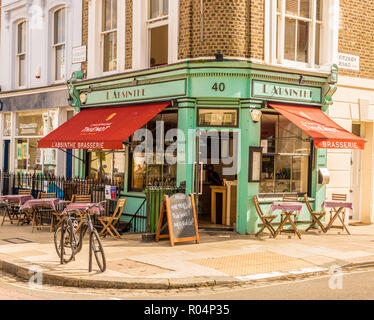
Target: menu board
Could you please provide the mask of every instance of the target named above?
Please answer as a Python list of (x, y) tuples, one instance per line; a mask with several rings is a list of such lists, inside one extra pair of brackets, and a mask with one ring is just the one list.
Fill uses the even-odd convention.
[(159, 219), (156, 235), (156, 242), (161, 238), (169, 238), (173, 247), (175, 242), (192, 241), (199, 243), (198, 227), (194, 199), (193, 195), (187, 195), (180, 193), (170, 196), (164, 196)]

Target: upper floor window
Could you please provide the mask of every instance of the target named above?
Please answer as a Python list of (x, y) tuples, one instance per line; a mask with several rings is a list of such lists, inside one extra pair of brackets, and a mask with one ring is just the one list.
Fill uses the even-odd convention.
[(278, 63), (287, 64), (292, 64), (304, 67), (314, 67), (320, 65), (321, 47), (321, 36), (323, 9), (322, 0), (277, 0), (276, 9), (276, 59)]
[(53, 24), (54, 28), (53, 37), (53, 46), (54, 68), (54, 80), (57, 81), (63, 80), (65, 77), (65, 8), (60, 8), (54, 12), (54, 20)]
[(26, 21), (21, 21), (23, 22), (18, 23), (16, 29), (17, 27), (16, 56), (16, 62), (17, 74), (16, 83), (18, 87), (24, 87), (26, 84)]
[(103, 71), (106, 72), (113, 71), (117, 70), (117, 0), (102, 0), (102, 33), (101, 31), (102, 43)]
[(168, 64), (169, 56), (168, 57), (169, 48), (168, 44), (169, 34), (169, 0), (149, 0), (148, 5), (148, 18), (147, 25), (148, 23), (149, 49), (149, 65), (150, 67)]

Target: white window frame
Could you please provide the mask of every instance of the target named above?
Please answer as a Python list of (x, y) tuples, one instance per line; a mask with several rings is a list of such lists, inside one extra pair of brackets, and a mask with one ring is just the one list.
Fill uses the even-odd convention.
[(168, 24), (168, 64), (177, 63), (178, 61), (178, 48), (179, 26), (179, 2), (183, 0), (169, 0), (169, 8), (167, 21), (165, 20), (166, 16), (161, 17), (154, 19), (149, 19), (149, 0), (138, 0), (133, 2), (133, 35), (132, 58), (132, 70), (137, 70), (147, 68), (149, 68), (150, 62), (150, 39), (149, 34), (150, 30), (149, 28), (151, 23), (151, 28)]
[[(27, 85), (27, 21), (26, 19), (22, 19), (16, 23), (16, 29), (15, 27), (16, 33), (16, 46), (15, 50), (16, 56), (16, 77), (15, 81), (16, 85), (16, 88), (21, 89), (26, 87)], [(25, 51), (20, 53), (18, 50), (19, 38), (18, 40), (19, 34), (19, 28), (21, 24), (22, 24), (25, 23), (25, 41), (24, 45)], [(19, 82), (20, 76), (20, 59), (23, 55), (25, 59), (25, 68), (24, 72), (25, 76), (24, 83), (23, 85), (20, 85), (20, 80)]]
[[(308, 62), (306, 63), (288, 60), (284, 59), (284, 37), (285, 19), (287, 15), (285, 13), (286, 0), (281, 0), (282, 6), (282, 10), (279, 18), (282, 22), (279, 34), (277, 32), (277, 21), (278, 17), (277, 10), (277, 0), (265, 0), (265, 41), (264, 45), (265, 49), (265, 63), (278, 66), (302, 70), (311, 70), (319, 72), (329, 72), (332, 64), (337, 62), (339, 22), (339, 0), (322, 0), (322, 21), (320, 31), (320, 46), (319, 65), (315, 65), (315, 48), (314, 44), (315, 40), (315, 25), (320, 22), (312, 18), (316, 16), (316, 1), (313, 1), (311, 11), (312, 19), (297, 17), (298, 19), (308, 21), (312, 24), (312, 28), (309, 28), (309, 39)], [(277, 57), (277, 48), (279, 53), (279, 57)], [(297, 42), (297, 34), (295, 39)]]
[[(148, 66), (146, 67), (151, 67), (150, 65), (151, 53), (151, 33), (152, 29), (164, 26), (168, 26), (168, 60), (167, 64), (171, 63), (170, 62), (170, 35), (169, 31), (170, 27), (169, 21), (169, 17), (170, 13), (168, 8), (168, 14), (166, 15), (160, 16), (156, 18), (150, 18), (151, 13), (151, 9), (150, 2), (153, 0), (147, 0), (147, 22), (146, 20), (147, 28), (147, 36), (148, 50), (147, 48), (148, 57), (147, 62), (148, 60)], [(159, 6), (161, 13), (163, 10), (163, 0), (158, 0), (159, 2)]]
[[(52, 79), (53, 83), (62, 83), (65, 81), (66, 75), (66, 68), (67, 64), (66, 57), (67, 59), (66, 50), (66, 42), (67, 32), (66, 34), (67, 27), (66, 29), (67, 23), (67, 8), (64, 6), (63, 6), (56, 8), (52, 13), (52, 48), (53, 53), (52, 62), (52, 73), (53, 77)], [(55, 13), (60, 10), (61, 10), (64, 9), (65, 11), (65, 19), (64, 42), (59, 43), (55, 43)], [(56, 58), (57, 48), (64, 46), (64, 55), (65, 59), (64, 66), (64, 77), (61, 79), (56, 79)]]
[[(103, 22), (103, 2), (106, 0), (101, 0), (101, 5), (100, 3), (101, 8), (100, 13), (101, 11), (100, 28), (100, 50), (101, 62), (100, 67), (103, 74), (109, 74), (114, 73), (118, 71), (118, 62), (119, 58), (118, 53), (119, 55), (118, 44), (118, 34), (119, 12), (119, 2), (121, 1), (115, 0), (114, 1), (117, 1), (117, 23), (116, 28), (111, 28), (113, 29), (103, 31), (104, 29)], [(116, 33), (116, 41), (117, 45), (116, 60), (115, 58), (116, 64), (116, 68), (112, 70), (106, 71), (104, 71), (104, 37), (111, 33)], [(113, 0), (110, 2), (112, 3), (113, 1)]]

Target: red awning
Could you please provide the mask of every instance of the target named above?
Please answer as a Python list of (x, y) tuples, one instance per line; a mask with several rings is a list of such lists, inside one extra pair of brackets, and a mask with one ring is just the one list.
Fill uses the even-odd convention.
[(167, 103), (150, 104), (118, 107), (106, 107), (91, 109), (85, 109), (81, 111), (71, 119), (66, 122), (38, 142), (38, 148), (80, 149), (123, 149), (123, 141), (133, 134), (136, 130), (142, 127), (170, 104), (168, 101)]
[(301, 129), (307, 133), (313, 138), (315, 147), (317, 148), (338, 149), (364, 149), (364, 140), (341, 127), (319, 109), (314, 107), (296, 106), (287, 105), (269, 104), (269, 106), (275, 109)]

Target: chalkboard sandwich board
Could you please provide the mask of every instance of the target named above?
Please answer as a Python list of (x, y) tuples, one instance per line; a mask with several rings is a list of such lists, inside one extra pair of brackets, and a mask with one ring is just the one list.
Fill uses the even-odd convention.
[(200, 243), (199, 238), (197, 220), (195, 207), (194, 196), (178, 193), (170, 197), (166, 195), (164, 196), (161, 208), (156, 235), (156, 242), (161, 238), (169, 238), (172, 247), (175, 242), (196, 241), (196, 243)]

